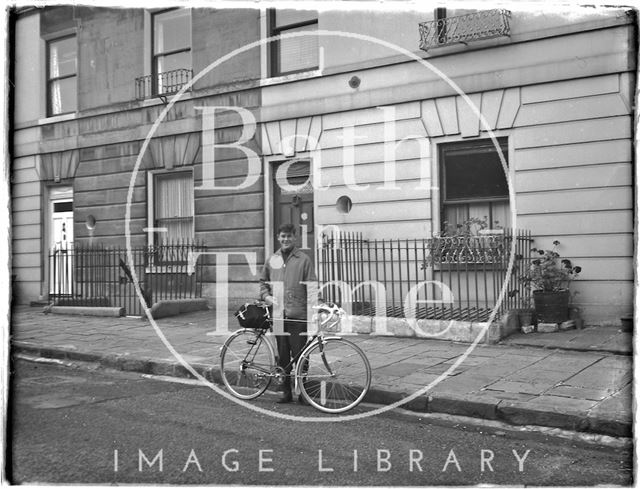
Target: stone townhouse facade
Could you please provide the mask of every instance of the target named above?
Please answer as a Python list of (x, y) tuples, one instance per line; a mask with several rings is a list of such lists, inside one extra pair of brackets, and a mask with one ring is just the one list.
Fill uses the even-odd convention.
[[(13, 269), (19, 302), (48, 298), (48, 250), (62, 238), (85, 244), (123, 245), (128, 206), (132, 244), (142, 246), (157, 239), (149, 228), (165, 226), (172, 238), (196, 238), (214, 251), (250, 253), (258, 267), (274, 246), (275, 229), (283, 220), (297, 223), (310, 254), (325, 228), (361, 234), (365, 239), (423, 239), (470, 218), (487, 218), (490, 228), (515, 226), (531, 231), (535, 246), (546, 249), (557, 238), (561, 253), (583, 266), (581, 277), (572, 284), (573, 300), (588, 324), (611, 323), (632, 310), (634, 278), (634, 130), (637, 57), (635, 12), (626, 9), (531, 12), (506, 9), (482, 12), (442, 9), (423, 11), (366, 9), (295, 11), (260, 9), (117, 9), (61, 6), (15, 11), (14, 108), (12, 168), (12, 219)], [(240, 255), (232, 256), (227, 274), (230, 305), (256, 295), (257, 270)], [(203, 293), (216, 306), (216, 261), (207, 257)], [(513, 192), (496, 162), (498, 147), (502, 151)], [(259, 157), (260, 173), (250, 178), (249, 152)], [(191, 80), (196, 82), (173, 104), (170, 96)], [(204, 123), (206, 107), (227, 107)], [(141, 158), (139, 153), (151, 129), (154, 134)], [(171, 107), (160, 125), (153, 126), (168, 103)], [(217, 189), (209, 181), (213, 156)], [(284, 171), (293, 187), (278, 185)], [(210, 69), (213, 63), (235, 50), (239, 52)], [(483, 35), (479, 25), (490, 26), (495, 35)], [(280, 33), (282, 41), (268, 43), (263, 40)]]

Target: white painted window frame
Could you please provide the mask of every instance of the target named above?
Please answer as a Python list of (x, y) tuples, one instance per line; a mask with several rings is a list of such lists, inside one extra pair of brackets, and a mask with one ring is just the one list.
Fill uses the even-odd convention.
[(193, 237), (195, 240), (195, 189), (194, 172), (192, 167), (184, 168), (171, 170), (159, 169), (147, 171), (147, 242), (149, 246), (154, 245), (154, 237), (156, 233), (153, 230), (155, 218), (155, 180), (158, 175), (176, 175), (180, 173), (189, 173), (194, 184), (194, 191), (192, 194), (192, 207), (194, 211), (192, 216), (193, 232)]

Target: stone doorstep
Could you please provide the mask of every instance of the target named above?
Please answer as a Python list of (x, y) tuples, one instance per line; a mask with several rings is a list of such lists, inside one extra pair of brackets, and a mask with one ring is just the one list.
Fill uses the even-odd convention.
[(154, 319), (180, 315), (186, 313), (191, 312), (208, 310), (208, 303), (206, 299), (177, 299), (173, 300), (163, 300), (158, 302), (151, 307), (151, 314)]
[(83, 316), (112, 317), (120, 317), (124, 315), (124, 308), (120, 307), (97, 307), (75, 306), (51, 306), (48, 311), (52, 314), (57, 314)]

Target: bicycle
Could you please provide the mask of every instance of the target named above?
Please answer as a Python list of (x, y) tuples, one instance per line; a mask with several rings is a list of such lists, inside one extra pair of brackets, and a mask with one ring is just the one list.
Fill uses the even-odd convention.
[[(273, 381), (281, 385), (287, 375), (293, 376), (295, 388), (311, 406), (325, 413), (343, 413), (353, 408), (362, 401), (370, 388), (371, 378), (371, 367), (366, 355), (357, 345), (339, 336), (325, 336), (324, 331), (336, 330), (345, 314), (344, 310), (334, 304), (329, 303), (314, 307), (317, 311), (315, 318), (318, 322), (317, 332), (310, 337), (301, 352), (293, 358), (285, 368), (277, 366), (274, 349), (266, 334), (272, 330), (273, 321), (265, 304), (267, 319), (258, 327), (240, 329), (225, 341), (220, 354), (220, 370), (225, 387), (236, 397), (246, 400), (255, 399), (264, 393)], [(295, 365), (292, 375), (284, 373)]]

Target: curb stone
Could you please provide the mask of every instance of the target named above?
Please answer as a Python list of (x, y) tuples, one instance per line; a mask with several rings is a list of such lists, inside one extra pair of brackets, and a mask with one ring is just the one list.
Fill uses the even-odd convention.
[[(607, 418), (590, 414), (586, 416), (576, 411), (564, 413), (532, 408), (523, 402), (506, 400), (486, 401), (475, 399), (469, 395), (459, 395), (449, 392), (440, 394), (423, 395), (401, 406), (405, 409), (417, 412), (428, 412), (467, 416), (501, 421), (514, 425), (537, 425), (619, 437), (630, 437), (632, 433), (632, 420)], [(35, 355), (39, 357), (96, 363), (102, 366), (124, 371), (181, 378), (193, 378), (190, 372), (182, 365), (169, 361), (160, 361), (147, 358), (138, 359), (125, 355), (86, 353), (50, 347), (45, 348), (17, 341), (13, 343), (14, 353), (23, 353)], [(372, 387), (365, 397), (365, 402), (388, 405), (404, 399), (407, 394)], [(208, 381), (218, 384), (223, 384), (218, 367), (200, 364), (192, 364), (193, 368)]]
[(493, 402), (476, 399), (468, 395), (460, 395), (449, 393), (435, 394), (429, 396), (428, 405), (428, 411), (442, 413), (480, 418), (494, 420), (498, 420), (497, 409), (500, 401)]
[[(566, 429), (573, 431), (590, 431), (591, 424), (581, 413), (575, 412), (559, 412), (551, 410), (541, 410), (529, 406), (525, 403), (520, 401), (510, 401), (506, 400), (499, 403), (497, 407), (498, 416), (499, 420), (515, 425), (526, 425), (531, 424)], [(607, 433), (596, 431), (596, 433), (609, 435), (612, 433)]]

